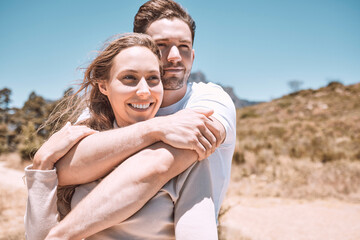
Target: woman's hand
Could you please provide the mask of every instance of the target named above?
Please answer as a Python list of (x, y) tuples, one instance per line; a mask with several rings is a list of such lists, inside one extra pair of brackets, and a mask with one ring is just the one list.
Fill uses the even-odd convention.
[(200, 110), (184, 109), (172, 115), (164, 117), (158, 117), (154, 119), (156, 121), (153, 126), (157, 129), (158, 139), (163, 142), (176, 148), (184, 149), (195, 150), (199, 156), (199, 160), (205, 159), (214, 152), (216, 148), (220, 145), (223, 139), (222, 129), (223, 129), (222, 125), (211, 117), (213, 110)]
[(33, 164), (33, 169), (46, 170), (53, 169), (55, 163), (62, 157), (77, 143), (82, 139), (87, 136), (97, 132), (97, 131), (91, 129), (85, 126), (72, 126), (69, 121), (64, 127), (50, 137), (40, 148), (36, 153), (34, 157)]

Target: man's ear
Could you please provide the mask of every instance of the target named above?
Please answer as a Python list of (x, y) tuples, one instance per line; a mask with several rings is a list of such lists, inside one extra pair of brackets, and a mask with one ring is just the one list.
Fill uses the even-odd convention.
[(194, 61), (195, 57), (195, 51), (196, 50), (192, 49), (192, 63)]
[(99, 91), (103, 94), (107, 96), (108, 92), (107, 91), (106, 81), (99, 81), (98, 84)]

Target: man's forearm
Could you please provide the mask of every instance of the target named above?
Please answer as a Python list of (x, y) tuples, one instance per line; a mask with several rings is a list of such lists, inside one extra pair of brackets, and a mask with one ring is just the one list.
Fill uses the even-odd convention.
[[(163, 143), (157, 143), (149, 147), (132, 156), (120, 165), (106, 177), (102, 181), (96, 188), (73, 209), (65, 219), (50, 232), (51, 239), (56, 239), (56, 237), (62, 237), (62, 239), (80, 239), (91, 235), (97, 232), (121, 222), (125, 220), (144, 206), (147, 201), (157, 193), (166, 182), (186, 169), (197, 160), (198, 156), (194, 151), (176, 149)], [(70, 234), (68, 230), (70, 226), (72, 230)]]
[(59, 185), (68, 185), (81, 184), (93, 181), (104, 176), (125, 159), (140, 150), (158, 141), (151, 126), (151, 119), (150, 121), (138, 123), (127, 127), (97, 133), (85, 138), (76, 145), (56, 164), (59, 181)]
[(175, 114), (164, 117), (158, 117), (122, 128), (94, 134), (84, 139), (70, 150), (56, 165), (58, 171), (59, 181), (59, 185), (66, 185), (81, 184), (96, 180), (110, 172), (125, 159), (140, 150), (158, 141), (162, 141), (170, 145), (180, 149), (190, 149), (196, 151), (200, 159), (204, 159), (211, 154), (222, 141), (225, 135), (225, 130), (221, 123), (216, 120), (201, 113), (185, 109)]

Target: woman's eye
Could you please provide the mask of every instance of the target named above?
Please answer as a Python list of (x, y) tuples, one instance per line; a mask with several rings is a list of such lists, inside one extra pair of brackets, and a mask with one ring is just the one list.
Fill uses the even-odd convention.
[(157, 46), (160, 48), (166, 47), (166, 44), (164, 43), (157, 43)]
[(155, 76), (151, 76), (147, 79), (152, 80), (159, 80), (160, 78), (158, 76), (154, 75)]
[(136, 86), (138, 81), (136, 77), (137, 76), (131, 75), (126, 75), (121, 78), (120, 77), (120, 81), (125, 85), (130, 86)]
[(124, 76), (124, 79), (127, 80), (135, 80), (136, 79), (135, 76), (131, 75), (128, 75)]
[(160, 77), (155, 75), (154, 76), (150, 76), (147, 80), (149, 85), (157, 85), (160, 81)]

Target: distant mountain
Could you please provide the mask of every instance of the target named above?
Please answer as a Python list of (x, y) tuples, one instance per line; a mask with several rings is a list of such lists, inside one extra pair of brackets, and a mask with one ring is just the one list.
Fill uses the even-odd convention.
[[(247, 106), (254, 105), (259, 103), (261, 102), (247, 101), (249, 100), (240, 99), (236, 96), (234, 92), (232, 87), (224, 86), (219, 83), (215, 83), (221, 86), (229, 95), (233, 101), (234, 103), (236, 108), (242, 108)], [(191, 74), (188, 81), (191, 82), (201, 83), (200, 82), (206, 83), (210, 82), (206, 79), (206, 76), (200, 71), (196, 72), (191, 73)]]

